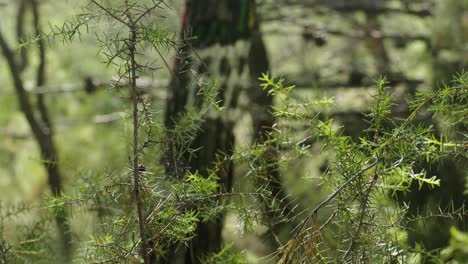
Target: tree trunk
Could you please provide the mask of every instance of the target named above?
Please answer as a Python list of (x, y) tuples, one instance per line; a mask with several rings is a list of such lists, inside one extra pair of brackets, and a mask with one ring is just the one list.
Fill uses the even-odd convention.
[[(189, 165), (189, 170), (208, 176), (210, 170), (219, 171), (218, 175), (222, 191), (230, 191), (232, 187), (233, 173), (233, 167), (225, 157), (229, 157), (233, 152), (235, 138), (233, 132), (235, 120), (232, 115), (232, 111), (237, 105), (237, 99), (242, 89), (248, 85), (248, 81), (241, 77), (244, 71), (248, 49), (248, 42), (254, 23), (255, 16), (253, 6), (255, 1), (249, 0), (188, 0), (186, 4), (186, 11), (183, 17), (182, 35), (192, 32), (195, 38), (191, 43), (180, 48), (174, 67), (177, 77), (172, 80), (170, 86), (172, 95), (167, 102), (166, 113), (166, 125), (169, 131), (173, 128), (179, 113), (183, 113), (189, 105), (200, 106), (201, 99), (197, 92), (197, 88), (193, 89), (189, 88), (194, 78), (186, 67), (196, 69), (198, 77), (205, 75), (220, 82), (218, 96), (221, 106), (225, 107), (224, 112), (213, 111), (207, 114), (190, 147), (194, 149), (199, 149), (194, 156), (175, 159), (178, 146), (168, 148), (166, 167), (167, 174), (179, 178), (183, 177), (185, 165)], [(196, 237), (191, 241), (184, 258), (184, 263), (200, 263), (200, 257), (220, 251), (222, 242), (221, 233), (224, 219), (220, 216), (217, 220), (199, 224), (196, 233)], [(176, 259), (169, 257), (169, 263), (177, 263)], [(212, 168), (216, 164), (218, 169)]]
[[(255, 144), (263, 144), (269, 138), (276, 120), (270, 113), (273, 102), (273, 97), (268, 95), (267, 91), (260, 88), (259, 76), (263, 73), (267, 73), (269, 69), (269, 62), (266, 49), (261, 35), (258, 23), (255, 23), (250, 40), (250, 48), (248, 56), (248, 64), (250, 77), (250, 81), (254, 86), (249, 89), (248, 94), (249, 102), (253, 123)], [(272, 146), (264, 154), (261, 162), (268, 165), (261, 175), (262, 180), (259, 187), (266, 188), (271, 192), (271, 196), (278, 200), (282, 201), (279, 206), (281, 208), (270, 208), (269, 202), (264, 204), (265, 218), (272, 221), (267, 223), (269, 230), (267, 239), (271, 244), (273, 251), (279, 246), (276, 241), (278, 233), (284, 229), (283, 221), (277, 221), (278, 218), (289, 216), (291, 212), (290, 203), (288, 200), (280, 175), (278, 164), (278, 150)]]

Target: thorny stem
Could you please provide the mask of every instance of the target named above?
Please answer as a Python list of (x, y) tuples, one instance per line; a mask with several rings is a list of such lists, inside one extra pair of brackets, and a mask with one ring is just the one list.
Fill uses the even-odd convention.
[(136, 46), (137, 37), (136, 26), (133, 22), (130, 28), (131, 34), (129, 42), (130, 68), (130, 75), (131, 95), (133, 107), (133, 170), (134, 194), (136, 203), (141, 243), (141, 252), (145, 264), (149, 264), (149, 257), (147, 253), (148, 247), (145, 231), (145, 219), (143, 215), (143, 202), (140, 193), (140, 181), (139, 160), (138, 135), (139, 131), (138, 100), (136, 82), (137, 76), (136, 71), (138, 66), (135, 59), (136, 53)]
[[(296, 245), (300, 239), (298, 237), (302, 234), (308, 230), (307, 224), (313, 221), (317, 215), (318, 211), (325, 206), (331, 201), (348, 186), (356, 179), (362, 175), (365, 172), (374, 167), (378, 165), (378, 159), (356, 173), (352, 176), (335, 191), (331, 194), (316, 207), (312, 211), (300, 224), (297, 228), (297, 230), (292, 241), (295, 241), (291, 244), (289, 244), (283, 253), (283, 256), (280, 263), (290, 263), (287, 261), (291, 261), (289, 254), (295, 249), (293, 245)], [(325, 225), (319, 228), (319, 230), (331, 221), (332, 217), (330, 217)]]
[[(131, 7), (123, 11), (128, 20), (125, 20), (113, 13), (111, 9), (102, 5), (97, 0), (91, 0), (91, 2), (112, 18), (126, 26), (130, 32), (130, 37), (128, 40), (127, 46), (129, 53), (128, 77), (130, 84), (130, 93), (132, 102), (133, 112), (133, 158), (132, 163), (133, 185), (134, 198), (135, 198), (141, 243), (141, 254), (145, 264), (149, 264), (150, 262), (148, 240), (145, 231), (145, 218), (143, 212), (143, 202), (140, 191), (141, 191), (140, 181), (139, 160), (140, 151), (138, 142), (139, 126), (138, 104), (140, 100), (138, 97), (136, 80), (138, 79), (137, 73), (138, 65), (135, 58), (136, 56), (136, 45), (138, 41), (137, 30), (139, 21), (162, 3), (165, 4), (163, 0), (153, 1), (153, 6), (149, 8), (138, 17), (135, 20), (130, 12)], [(128, 2), (124, 1), (125, 6), (129, 6)], [(145, 147), (144, 143), (141, 147)]]
[(106, 13), (108, 15), (117, 21), (118, 21), (124, 25), (130, 28), (132, 28), (133, 25), (130, 23), (125, 21), (113, 13), (107, 8), (101, 5), (98, 1), (94, 0), (91, 0), (92, 4), (93, 3)]
[(332, 200), (345, 188), (358, 177), (364, 173), (366, 171), (377, 165), (378, 161), (376, 161), (361, 170), (354, 175), (350, 178), (341, 186), (333, 193), (323, 201), (314, 209), (312, 214), (313, 214), (317, 213), (319, 209), (320, 209), (330, 202)]
[(365, 212), (366, 212), (368, 202), (371, 190), (375, 185), (378, 179), (378, 166), (376, 166), (372, 179), (369, 181), (369, 185), (365, 192), (364, 199), (361, 204), (360, 216), (359, 217), (359, 222), (356, 233), (355, 234), (352, 238), (348, 247), (344, 255), (345, 260), (351, 251), (354, 245), (355, 239), (359, 236), (363, 225)]
[(296, 236), (300, 234), (304, 229), (306, 224), (308, 223), (310, 219), (314, 218), (318, 211), (326, 205), (336, 197), (342, 191), (358, 177), (362, 175), (365, 172), (378, 164), (378, 160), (377, 160), (372, 163), (355, 174), (351, 177), (333, 193), (330, 195), (316, 207), (314, 209), (309, 215), (307, 218), (302, 221), (298, 234)]

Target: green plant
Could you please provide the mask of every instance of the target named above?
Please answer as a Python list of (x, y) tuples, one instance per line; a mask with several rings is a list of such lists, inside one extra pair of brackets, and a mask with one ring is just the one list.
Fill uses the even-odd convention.
[[(391, 116), (392, 102), (385, 79), (378, 80), (376, 91), (369, 109), (368, 119), (369, 127), (359, 142), (353, 142), (349, 136), (344, 135), (334, 125), (332, 120), (327, 121), (317, 120), (311, 122), (310, 131), (314, 131), (316, 136), (322, 139), (323, 150), (334, 150), (334, 160), (325, 179), (332, 193), (306, 216), (293, 236), (278, 252), (280, 263), (303, 262), (311, 263), (320, 262), (353, 262), (357, 261), (372, 262), (405, 262), (412, 249), (405, 244), (405, 233), (408, 227), (405, 221), (407, 207), (394, 204), (392, 200), (396, 193), (409, 192), (413, 182), (417, 182), (420, 190), (424, 184), (434, 189), (444, 183), (435, 175), (426, 175), (426, 171), (418, 166), (421, 162), (434, 163), (442, 158), (460, 156), (466, 157), (466, 136), (460, 140), (449, 139), (447, 135), (435, 140), (433, 126), (415, 123), (417, 115), (430, 111), (438, 115), (448, 115), (447, 119), (453, 121), (449, 124), (466, 126), (467, 102), (466, 90), (467, 74), (461, 73), (452, 85), (436, 91), (420, 94), (410, 103), (411, 111), (408, 117), (402, 121)], [(325, 208), (333, 211), (325, 223), (317, 223), (317, 217)], [(441, 214), (448, 216), (463, 216), (463, 210), (458, 208), (448, 208), (452, 210)], [(275, 83), (270, 79), (267, 83)], [(426, 212), (430, 218), (432, 213)]]

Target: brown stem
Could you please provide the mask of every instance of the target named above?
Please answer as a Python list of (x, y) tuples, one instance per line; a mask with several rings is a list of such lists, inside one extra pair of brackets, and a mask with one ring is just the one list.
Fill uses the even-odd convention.
[[(19, 3), (16, 22), (16, 35), (17, 41), (23, 41), (26, 37), (24, 31), (24, 25), (26, 10), (27, 4), (27, 0), (21, 0)], [(19, 71), (23, 71), (26, 66), (28, 62), (28, 54), (26, 49), (22, 48), (20, 51), (20, 60), (18, 64), (18, 69)]]
[[(33, 15), (33, 21), (35, 32), (36, 37), (38, 38), (37, 45), (39, 52), (39, 63), (37, 67), (36, 78), (36, 87), (40, 87), (44, 86), (45, 82), (45, 68), (46, 64), (45, 45), (44, 40), (41, 36), (40, 21), (37, 0), (30, 0), (31, 7)], [(43, 122), (48, 131), (52, 136), (52, 128), (50, 120), (46, 106), (44, 100), (44, 95), (39, 93), (37, 95), (38, 108)]]
[(374, 173), (372, 178), (369, 182), (369, 185), (365, 192), (364, 197), (364, 199), (361, 204), (361, 207), (359, 215), (359, 221), (357, 229), (351, 240), (347, 250), (346, 251), (343, 258), (346, 259), (349, 254), (351, 251), (354, 245), (356, 238), (360, 236), (360, 233), (364, 222), (364, 218), (367, 207), (367, 204), (369, 199), (370, 193), (372, 189), (375, 185), (378, 179), (378, 166), (376, 165)]
[(377, 159), (376, 161), (372, 163), (366, 167), (362, 169), (351, 177), (334, 192), (330, 195), (317, 206), (314, 209), (305, 220), (302, 221), (300, 230), (304, 230), (304, 228), (305, 224), (310, 220), (308, 219), (315, 217), (319, 210), (325, 206), (331, 201), (349, 185), (357, 178), (363, 174), (363, 173), (372, 168), (378, 164), (378, 163)]
[(130, 29), (131, 33), (129, 42), (130, 62), (130, 73), (131, 95), (133, 107), (133, 170), (134, 190), (134, 194), (137, 207), (137, 212), (141, 244), (141, 251), (145, 264), (149, 264), (148, 247), (148, 243), (145, 232), (145, 220), (143, 214), (143, 203), (140, 192), (140, 175), (139, 166), (138, 131), (139, 127), (138, 104), (138, 97), (136, 81), (137, 77), (136, 71), (138, 66), (137, 65), (135, 57), (136, 53), (136, 45), (137, 37), (136, 26), (132, 21)]

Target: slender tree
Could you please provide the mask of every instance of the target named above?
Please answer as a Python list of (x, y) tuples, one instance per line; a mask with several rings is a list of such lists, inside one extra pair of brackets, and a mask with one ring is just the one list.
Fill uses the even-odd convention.
[[(19, 106), (25, 117), (31, 129), (39, 147), (43, 165), (47, 173), (49, 186), (51, 192), (54, 197), (59, 197), (63, 194), (62, 176), (60, 171), (57, 150), (54, 141), (54, 134), (53, 128), (46, 105), (44, 95), (39, 92), (36, 96), (36, 106), (32, 102), (30, 96), (25, 89), (25, 82), (21, 74), (28, 64), (27, 50), (23, 49), (19, 56), (16, 53), (8, 43), (0, 27), (0, 47), (6, 60), (17, 96)], [(46, 82), (46, 49), (44, 41), (41, 36), (39, 7), (36, 0), (21, 0), (19, 4), (17, 20), (17, 41), (25, 40), (25, 27), (24, 23), (27, 9), (31, 11), (33, 19), (34, 34), (37, 36), (37, 46), (39, 57), (39, 62), (36, 67), (36, 87), (42, 87)], [(65, 211), (57, 211), (55, 217), (61, 239), (62, 251), (65, 258), (64, 261), (69, 262), (71, 259), (72, 236)]]

